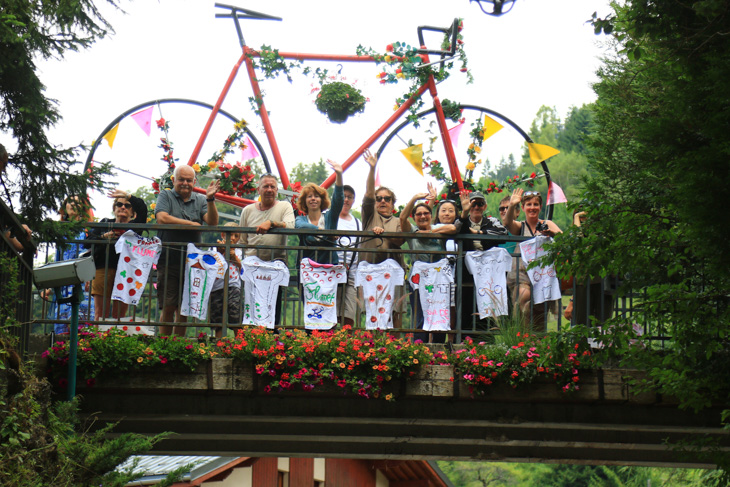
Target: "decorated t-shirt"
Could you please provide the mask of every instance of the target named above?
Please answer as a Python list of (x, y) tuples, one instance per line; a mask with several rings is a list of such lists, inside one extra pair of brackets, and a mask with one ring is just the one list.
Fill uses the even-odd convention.
[(442, 259), (434, 263), (419, 261), (414, 262), (411, 271), (409, 281), (413, 289), (418, 289), (424, 317), (424, 330), (431, 331), (450, 330), (450, 322), (451, 287), (454, 281), (453, 270), (448, 259)]
[[(533, 287), (532, 295), (535, 304), (561, 299), (560, 284), (555, 271), (554, 266), (550, 265), (545, 267), (537, 267), (526, 270)], [(544, 243), (552, 241), (552, 237), (542, 236), (538, 236), (534, 238), (520, 243), (521, 257), (526, 266), (531, 262), (543, 256), (546, 252), (543, 247)]]
[(362, 287), (365, 299), (366, 323), (367, 329), (392, 329), (392, 310), (394, 303), (395, 290), (396, 286), (402, 286), (405, 274), (401, 266), (394, 259), (387, 259), (375, 265), (364, 261), (359, 262), (355, 278), (355, 287)]
[(157, 264), (162, 248), (160, 238), (145, 238), (130, 230), (128, 230), (120, 236), (115, 245), (116, 252), (119, 256), (111, 299), (137, 306), (153, 265)]
[(473, 275), (478, 309), (480, 319), (508, 314), (508, 301), (506, 279), (506, 274), (511, 269), (512, 259), (508, 251), (500, 247), (495, 247), (485, 251), (471, 251), (466, 253), (465, 264), (469, 272)]
[[(229, 262), (229, 288), (232, 287), (241, 288), (241, 275), (240, 268), (233, 263)], [(217, 279), (213, 285), (213, 291), (215, 291), (223, 289), (225, 280), (223, 279)], [(243, 249), (239, 248), (235, 248), (234, 251), (239, 260), (241, 260), (243, 256)]]
[(275, 319), (275, 308), (279, 286), (288, 286), (290, 275), (286, 264), (280, 261), (264, 261), (255, 256), (248, 256), (242, 262), (241, 274), (244, 284), (244, 305), (242, 323), (249, 325), (264, 326), (270, 329), (274, 329)]
[(214, 250), (200, 250), (193, 243), (188, 243), (187, 250), (182, 303), (180, 313), (185, 316), (190, 316), (204, 321), (207, 316), (209, 298), (215, 280), (224, 278), (227, 263), (221, 254)]
[(304, 300), (304, 321), (306, 329), (329, 329), (337, 323), (336, 303), (337, 285), (347, 281), (347, 270), (343, 265), (319, 264), (307, 258), (302, 258), (300, 265), (300, 281), (303, 286)]

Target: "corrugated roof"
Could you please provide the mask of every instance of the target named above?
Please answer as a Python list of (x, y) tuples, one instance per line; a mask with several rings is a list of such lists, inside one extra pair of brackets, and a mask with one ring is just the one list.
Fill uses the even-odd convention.
[(136, 459), (140, 459), (133, 472), (142, 473), (146, 476), (166, 475), (174, 470), (187, 464), (195, 464), (195, 466), (201, 466), (217, 459), (222, 458), (217, 456), (180, 456), (158, 455), (142, 455), (131, 457), (116, 469), (122, 470), (130, 467)]

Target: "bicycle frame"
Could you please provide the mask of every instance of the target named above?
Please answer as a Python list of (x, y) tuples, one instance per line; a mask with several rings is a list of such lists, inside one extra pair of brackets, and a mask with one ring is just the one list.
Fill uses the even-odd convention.
[[(255, 99), (262, 100), (259, 106), (259, 113), (283, 187), (287, 189), (291, 186), (265, 104), (254, 68), (254, 58), (260, 57), (260, 53), (246, 45), (239, 22), (240, 18), (267, 20), (283, 20), (280, 18), (233, 6), (216, 3), (215, 7), (229, 9), (230, 13), (216, 14), (216, 18), (233, 18), (242, 51), (242, 55), (234, 66), (222, 90), (188, 162), (188, 166), (195, 164), (215, 118), (237, 75), (241, 65), (245, 63), (246, 69)], [(432, 75), (419, 87), (416, 93), (403, 103), (391, 116), (346, 159), (342, 165), (345, 171), (360, 157), (360, 155), (398, 121), (401, 116), (428, 90), (432, 98), (452, 180), (456, 182), (460, 190), (464, 189), (443, 110), (434, 79)], [(443, 64), (455, 55), (458, 20), (456, 18), (449, 28), (422, 26), (418, 27), (418, 35), (421, 48), (416, 51), (427, 56), (423, 66), (438, 63)], [(378, 62), (371, 56), (279, 52), (281, 58), (302, 61), (351, 62)], [(451, 36), (451, 50), (432, 50), (425, 47), (423, 31), (443, 32)], [(221, 200), (237, 206), (245, 206), (252, 201), (232, 196), (220, 196)], [(327, 188), (334, 182), (336, 175), (332, 174), (322, 183), (322, 187)], [(430, 54), (441, 56), (439, 60), (431, 63)], [(203, 188), (195, 188), (199, 192), (204, 193)]]

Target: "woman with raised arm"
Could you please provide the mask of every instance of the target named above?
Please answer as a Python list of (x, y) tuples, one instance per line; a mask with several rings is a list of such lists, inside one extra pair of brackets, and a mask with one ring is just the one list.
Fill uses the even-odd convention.
[[(336, 230), (344, 200), (343, 183), (343, 168), (340, 164), (328, 159), (327, 163), (331, 166), (336, 175), (334, 192), (330, 208), (330, 199), (325, 189), (313, 183), (307, 183), (301, 191), (298, 201), (298, 209), (305, 214), (295, 217), (295, 228), (313, 230), (321, 229)], [(307, 258), (320, 264), (338, 264), (338, 257), (336, 252), (327, 250), (308, 250), (303, 250), (303, 258)], [(334, 240), (315, 235), (300, 236), (300, 245), (316, 247), (330, 247), (334, 245)], [(322, 213), (328, 209), (327, 213)]]
[[(542, 206), (542, 197), (539, 191), (525, 191), (520, 188), (516, 188), (511, 196), (508, 208), (504, 217), (504, 225), (512, 235), (534, 237), (540, 235), (551, 237), (563, 232), (552, 220), (541, 220), (539, 216)], [(530, 313), (531, 285), (524, 264), (521, 259), (515, 259), (512, 270), (508, 275), (508, 286), (513, 287), (517, 282), (517, 276), (519, 276), (518, 296), (516, 301), (523, 315), (529, 319)], [(542, 304), (534, 306), (535, 310), (534, 324), (539, 329), (544, 328), (545, 308)], [(515, 221), (515, 217), (519, 212), (520, 203), (525, 216), (525, 221)], [(515, 263), (519, 260), (519, 268)]]
[[(459, 231), (455, 224), (441, 225), (437, 229), (432, 226), (432, 205), (436, 197), (435, 189), (429, 185), (429, 193), (418, 193), (410, 200), (400, 215), (401, 227), (404, 232), (411, 232), (412, 226), (408, 219), (409, 214), (413, 217), (417, 227), (414, 233), (424, 235), (440, 233), (445, 234), (454, 234)], [(446, 258), (446, 255), (436, 253), (444, 250), (444, 240), (431, 238), (419, 238), (415, 237), (407, 239), (410, 249), (420, 251), (411, 255), (412, 274), (418, 272), (416, 262), (434, 263)], [(414, 333), (414, 340), (429, 341), (429, 333), (423, 331), (425, 323), (422, 301), (414, 291), (410, 298), (414, 320), (414, 328), (421, 331)], [(426, 328), (430, 330), (433, 322), (437, 322), (438, 330), (443, 331), (451, 328), (451, 315), (443, 314), (443, 308), (438, 310), (439, 317), (431, 318)], [(447, 336), (443, 333), (435, 333), (431, 335), (433, 342), (443, 343)], [(447, 289), (448, 293), (442, 301), (446, 308), (450, 308), (451, 300), (451, 292)], [(416, 203), (425, 198), (427, 202)], [(419, 287), (419, 293), (425, 292)], [(411, 281), (418, 285), (411, 276)], [(443, 294), (442, 289), (438, 293)], [(450, 267), (448, 263), (444, 266)]]

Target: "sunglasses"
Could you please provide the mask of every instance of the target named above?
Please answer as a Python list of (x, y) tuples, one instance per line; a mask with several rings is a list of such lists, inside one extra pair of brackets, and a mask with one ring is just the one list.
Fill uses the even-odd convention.
[(115, 207), (119, 208), (123, 207), (127, 209), (131, 209), (132, 208), (132, 204), (128, 203), (116, 202), (115, 205)]
[(509, 207), (507, 206), (500, 206), (499, 208), (499, 212), (507, 211)]
[(476, 207), (482, 207), (486, 206), (486, 201), (482, 200), (478, 200), (480, 201), (476, 201), (472, 202), (472, 205)]
[(537, 191), (525, 191), (527, 192), (523, 192), (523, 197), (535, 196), (539, 196), (541, 192)]
[(384, 202), (389, 203), (392, 201), (392, 197), (390, 196), (376, 196), (376, 201), (379, 202), (386, 201)]

